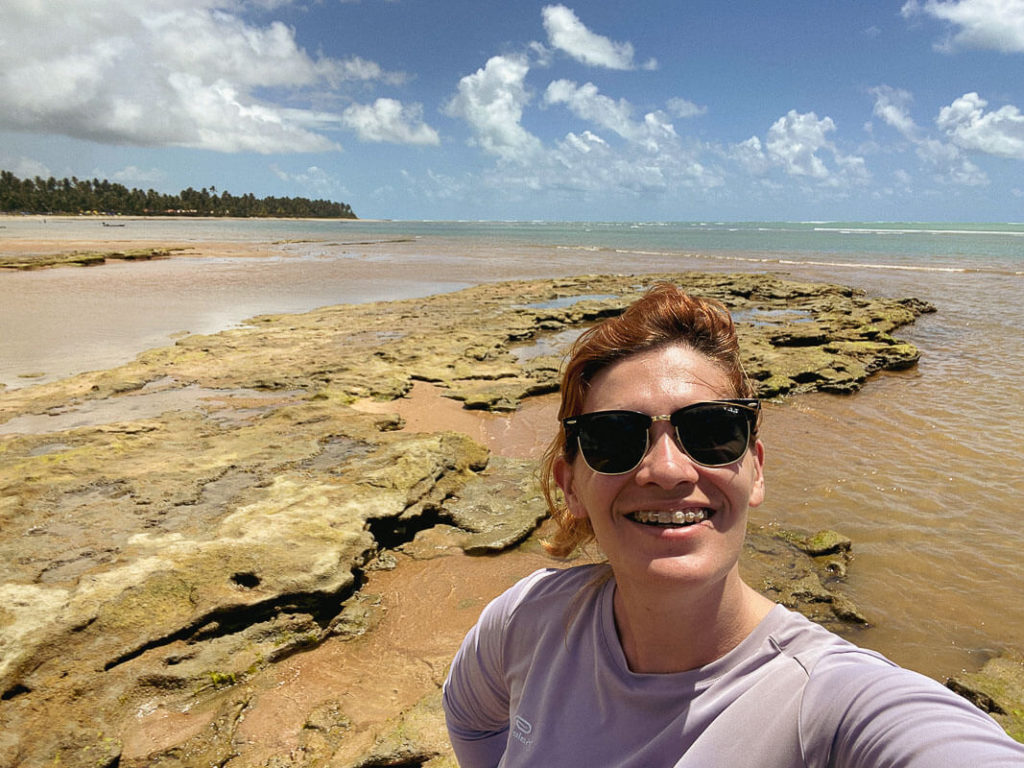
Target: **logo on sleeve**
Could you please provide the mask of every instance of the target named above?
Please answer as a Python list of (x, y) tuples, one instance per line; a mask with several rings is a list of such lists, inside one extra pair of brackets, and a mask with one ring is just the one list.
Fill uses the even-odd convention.
[(523, 744), (528, 746), (532, 744), (533, 740), (530, 736), (533, 730), (533, 725), (523, 717), (516, 715), (513, 720), (512, 736)]

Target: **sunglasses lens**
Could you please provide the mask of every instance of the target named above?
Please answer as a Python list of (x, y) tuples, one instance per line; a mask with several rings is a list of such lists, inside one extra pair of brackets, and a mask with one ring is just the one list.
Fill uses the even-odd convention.
[[(743, 457), (748, 447), (752, 429), (758, 413), (757, 400), (697, 403), (678, 410), (669, 417), (682, 448), (694, 463), (709, 467), (720, 467), (734, 463)], [(627, 474), (641, 463), (648, 447), (648, 432), (653, 420), (651, 416), (631, 411), (602, 411), (582, 415), (566, 421), (567, 433), (570, 429), (575, 433), (579, 448), (588, 466), (599, 474)]]
[(671, 418), (686, 453), (696, 462), (706, 466), (723, 466), (734, 462), (741, 458), (747, 449), (750, 432), (749, 411), (733, 405), (720, 403), (698, 404), (677, 412)]
[(620, 474), (632, 470), (642, 459), (647, 447), (647, 435), (650, 419), (642, 414), (626, 412), (603, 412), (581, 417), (579, 433), (579, 446), (586, 462), (594, 471), (605, 474)]

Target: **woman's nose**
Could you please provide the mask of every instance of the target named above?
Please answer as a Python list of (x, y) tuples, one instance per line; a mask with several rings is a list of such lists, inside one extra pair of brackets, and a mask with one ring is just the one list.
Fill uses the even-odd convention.
[(636, 481), (641, 484), (652, 483), (668, 489), (673, 488), (681, 483), (695, 483), (699, 476), (697, 465), (693, 461), (679, 446), (674, 428), (667, 424), (654, 424), (649, 435), (650, 447), (636, 471)]

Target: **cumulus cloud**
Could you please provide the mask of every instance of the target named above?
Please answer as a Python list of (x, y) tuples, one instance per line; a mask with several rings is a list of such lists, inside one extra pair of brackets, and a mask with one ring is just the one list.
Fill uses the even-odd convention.
[[(564, 105), (571, 114), (593, 126), (569, 131), (563, 138), (546, 145), (522, 126), (524, 109), (532, 102), (524, 81), (530, 69), (525, 57), (497, 56), (489, 60), (484, 68), (461, 79), (457, 92), (444, 109), (449, 115), (465, 120), (473, 132), (472, 143), (500, 160), (483, 178), (489, 187), (501, 190), (506, 196), (531, 192), (643, 196), (684, 188), (705, 190), (724, 184), (720, 174), (697, 161), (697, 150), (684, 147), (666, 114), (653, 111), (637, 118), (629, 101), (604, 96), (592, 82), (583, 85), (567, 80), (554, 80), (546, 89), (540, 101), (547, 106)], [(598, 133), (601, 129), (624, 139), (613, 144)]]
[(901, 12), (905, 19), (922, 14), (947, 22), (959, 29), (951, 37), (935, 44), (940, 50), (949, 51), (960, 49), (986, 49), (1009, 53), (1024, 52), (1024, 0), (926, 0), (922, 3), (917, 0), (910, 0), (902, 6)]
[(116, 144), (193, 147), (228, 152), (315, 152), (339, 148), (323, 131), (341, 126), (340, 116), (277, 105), (257, 96), (271, 88), (295, 98), (314, 88), (336, 88), (351, 81), (399, 82), (404, 76), (359, 58), (341, 59), (311, 55), (300, 47), (291, 28), (279, 22), (253, 23), (243, 18), (235, 0), (96, 0), (86, 3), (71, 0), (5, 4), (0, 32), (0, 128), (58, 134)]
[(660, 152), (648, 152), (642, 144), (628, 144), (616, 147), (589, 130), (572, 131), (539, 154), (528, 165), (499, 165), (486, 176), (489, 185), (507, 195), (515, 190), (537, 192), (563, 193), (574, 197), (591, 195), (634, 199), (642, 197), (647, 198), (683, 190), (696, 190), (701, 193), (722, 186), (724, 182), (720, 174), (698, 161), (696, 153), (677, 144), (663, 147)]
[(800, 114), (791, 109), (785, 116), (778, 119), (769, 130), (765, 147), (767, 155), (784, 168), (788, 174), (796, 176), (808, 176), (820, 179), (827, 177), (829, 172), (825, 164), (816, 153), (821, 149), (831, 147), (826, 135), (835, 130), (835, 124), (829, 116), (819, 120), (814, 112)]
[[(968, 186), (979, 186), (989, 183), (986, 174), (975, 164), (965, 157), (960, 148), (953, 143), (943, 141), (927, 136), (910, 115), (909, 108), (912, 98), (909, 92), (883, 85), (870, 90), (876, 99), (873, 114), (895, 129), (913, 145), (917, 156), (939, 181)], [(944, 124), (950, 133), (955, 134), (959, 125), (965, 127), (965, 137), (977, 138), (969, 127), (972, 121), (970, 116), (974, 102), (964, 97), (964, 103), (956, 108), (943, 108), (939, 116), (940, 128)]]
[(642, 128), (631, 119), (632, 107), (625, 99), (615, 100), (601, 94), (596, 86), (589, 82), (580, 87), (573, 81), (562, 79), (551, 82), (545, 91), (544, 100), (546, 104), (564, 104), (577, 116), (613, 131), (626, 139), (636, 139)]
[[(765, 176), (777, 168), (788, 176), (807, 179), (824, 186), (835, 186), (864, 183), (870, 178), (862, 157), (841, 153), (828, 136), (836, 130), (835, 122), (828, 116), (819, 119), (815, 112), (801, 113), (791, 110), (770, 126), (763, 142), (757, 135), (731, 147), (729, 155), (752, 175)], [(825, 152), (831, 156), (832, 167), (826, 161)]]
[(1006, 105), (995, 111), (984, 111), (989, 102), (972, 92), (963, 95), (950, 105), (941, 109), (935, 123), (959, 146), (966, 149), (1009, 158), (1024, 159), (1024, 117), (1018, 108), (1012, 105)]
[(801, 114), (792, 109), (785, 116), (781, 117), (770, 127), (764, 142), (755, 136), (737, 145), (735, 157), (755, 173), (763, 173), (773, 167), (780, 167), (790, 176), (807, 176), (820, 179), (828, 177), (828, 169), (816, 152), (830, 146), (826, 134), (836, 128), (830, 117), (819, 120), (814, 112)]
[(379, 98), (371, 105), (353, 105), (345, 109), (342, 116), (343, 123), (357, 132), (358, 137), (365, 141), (420, 145), (437, 145), (441, 142), (437, 131), (423, 122), (421, 104), (405, 105), (398, 100), (387, 98)]
[(571, 81), (562, 79), (551, 82), (545, 91), (544, 104), (565, 104), (573, 114), (598, 126), (612, 131), (628, 141), (642, 144), (650, 151), (657, 151), (665, 140), (675, 139), (677, 135), (674, 127), (664, 114), (659, 112), (647, 113), (641, 122), (632, 119), (633, 107), (626, 99), (615, 100), (602, 94), (592, 82), (580, 86)]
[[(588, 65), (618, 70), (629, 70), (637, 68), (634, 58), (634, 48), (630, 42), (615, 42), (588, 29), (570, 8), (563, 5), (553, 5), (542, 8), (543, 23), (551, 46), (562, 51), (577, 60)], [(654, 69), (658, 64), (652, 59), (642, 66), (648, 69)]]
[(474, 142), (486, 152), (508, 161), (525, 162), (543, 149), (540, 140), (524, 128), (521, 123), (524, 109), (531, 100), (524, 81), (530, 68), (524, 56), (494, 56), (477, 72), (461, 78), (456, 94), (444, 108), (447, 115), (465, 120), (474, 133)]

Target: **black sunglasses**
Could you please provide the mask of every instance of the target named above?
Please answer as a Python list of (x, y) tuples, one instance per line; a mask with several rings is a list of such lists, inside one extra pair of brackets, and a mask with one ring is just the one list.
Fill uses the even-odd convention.
[(623, 410), (599, 411), (563, 419), (568, 458), (573, 458), (577, 445), (589, 467), (600, 474), (612, 475), (629, 473), (641, 463), (649, 448), (649, 430), (655, 421), (669, 421), (674, 428), (679, 446), (693, 462), (706, 467), (719, 467), (731, 464), (742, 458), (748, 449), (751, 435), (756, 433), (757, 420), (761, 407), (760, 401), (755, 399), (733, 399), (693, 403), (668, 415), (652, 416), (639, 412)]

